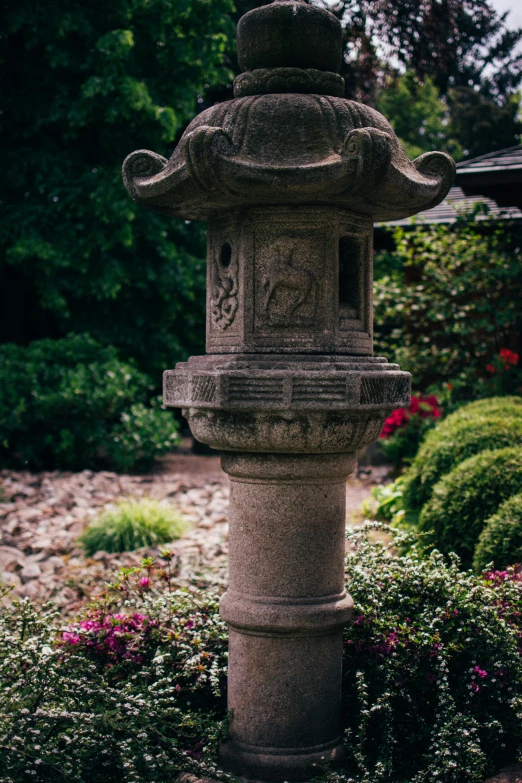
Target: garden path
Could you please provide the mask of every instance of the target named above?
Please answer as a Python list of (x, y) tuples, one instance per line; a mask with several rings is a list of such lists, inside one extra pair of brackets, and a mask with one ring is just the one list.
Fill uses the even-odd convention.
[[(221, 470), (218, 457), (176, 453), (159, 460), (152, 472), (144, 475), (122, 475), (105, 471), (57, 472), (0, 471), (0, 479), (5, 497), (0, 504), (0, 579), (13, 586), (13, 594), (39, 601), (50, 599), (65, 614), (75, 613), (91, 597), (103, 591), (106, 582), (114, 578), (118, 568), (137, 566), (145, 556), (158, 556), (157, 549), (145, 549), (123, 554), (96, 553), (93, 558), (86, 558), (77, 544), (77, 538), (89, 520), (97, 516), (105, 505), (123, 497), (150, 497), (175, 504), (191, 524), (189, 530), (170, 547), (175, 554), (173, 561), (177, 581), (188, 584), (197, 580), (197, 575), (205, 571), (205, 579), (220, 583), (225, 580), (228, 545), (228, 480)], [(369, 496), (372, 485), (385, 479), (387, 469), (375, 468), (369, 472), (350, 478), (347, 484), (347, 518), (349, 525), (363, 500)]]

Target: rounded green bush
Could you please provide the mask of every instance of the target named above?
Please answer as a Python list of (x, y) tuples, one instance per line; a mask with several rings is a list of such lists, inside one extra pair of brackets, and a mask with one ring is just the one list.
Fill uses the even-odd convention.
[(520, 416), (522, 413), (522, 396), (513, 396), (495, 397), (484, 398), (461, 406), (455, 411), (444, 419), (439, 426), (451, 426), (457, 421), (465, 419), (475, 418), (479, 416), (489, 416), (498, 413), (503, 413), (506, 415), (513, 415)]
[(502, 502), (522, 491), (522, 446), (495, 450), (485, 450), (459, 464), (435, 485), (430, 499), (422, 509), (419, 519), (419, 526), (421, 530), (434, 532), (434, 545), (443, 553), (455, 552), (461, 559), (464, 567), (471, 567), (475, 547), (486, 520), (495, 513)]
[(515, 564), (522, 562), (522, 493), (511, 497), (502, 504), (496, 513), (487, 520), (479, 538), (475, 551), (473, 563), (474, 569), (479, 572), (485, 569), (491, 562), (494, 569), (503, 569)]
[(111, 553), (133, 551), (143, 547), (159, 545), (179, 538), (188, 525), (178, 511), (159, 501), (144, 498), (139, 500), (122, 500), (115, 505), (107, 507), (100, 517), (86, 528), (80, 538), (80, 542), (89, 557), (101, 550)]
[(448, 424), (444, 423), (429, 433), (405, 477), (403, 503), (408, 510), (420, 510), (429, 499), (436, 483), (462, 461), (482, 451), (522, 445), (522, 418), (495, 412), (492, 416), (479, 415), (475, 417), (455, 419)]
[(0, 347), (0, 466), (38, 470), (47, 469), (81, 470), (87, 468), (109, 467), (126, 472), (136, 465), (142, 468), (149, 466), (156, 456), (171, 450), (178, 442), (176, 421), (172, 413), (162, 410), (158, 401), (150, 398), (153, 387), (149, 377), (137, 369), (132, 361), (122, 361), (113, 347), (102, 345), (88, 335), (71, 335), (62, 339), (42, 339), (25, 346), (5, 344)]

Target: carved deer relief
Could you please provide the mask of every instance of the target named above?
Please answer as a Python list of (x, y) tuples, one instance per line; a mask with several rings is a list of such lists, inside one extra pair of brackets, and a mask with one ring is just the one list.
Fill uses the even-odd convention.
[[(315, 315), (317, 286), (316, 278), (308, 269), (296, 267), (294, 262), (295, 248), (288, 248), (281, 244), (274, 247), (274, 256), (267, 273), (262, 277), (261, 281), (264, 292), (264, 311), (269, 315), (271, 309), (276, 311), (275, 316), (292, 316), (306, 302), (310, 303), (312, 316)], [(277, 297), (278, 293), (283, 291), (289, 295), (283, 300)]]

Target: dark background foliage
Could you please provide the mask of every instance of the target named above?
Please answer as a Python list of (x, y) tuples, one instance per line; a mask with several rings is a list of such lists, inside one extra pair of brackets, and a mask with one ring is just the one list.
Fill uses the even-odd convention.
[[(103, 344), (116, 346), (123, 358), (133, 357), (158, 385), (162, 369), (203, 348), (204, 228), (137, 209), (121, 184), (120, 164), (127, 153), (144, 146), (168, 157), (195, 111), (230, 96), (233, 73), (237, 71), (233, 41), (235, 21), (245, 12), (264, 3), (239, 0), (234, 7), (231, 0), (117, 0), (102, 2), (7, 0), (3, 7), (0, 57), (3, 73), (1, 104), (3, 177), (0, 187), (2, 218), (0, 232), (0, 341), (26, 344), (34, 339), (88, 332)], [(517, 142), (516, 93), (522, 74), (521, 58), (512, 54), (522, 32), (509, 30), (487, 0), (410, 1), (343, 0), (332, 7), (345, 29), (345, 53), (342, 70), (347, 82), (347, 96), (372, 102), (387, 112), (412, 153), (435, 147), (474, 154)], [(416, 99), (418, 108), (410, 124), (403, 115)], [(480, 116), (481, 134), (475, 133)], [(397, 64), (408, 72), (401, 76)]]

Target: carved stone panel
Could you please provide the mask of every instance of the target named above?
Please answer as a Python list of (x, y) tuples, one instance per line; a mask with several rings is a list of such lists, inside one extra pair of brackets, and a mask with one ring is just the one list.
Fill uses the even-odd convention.
[(264, 216), (256, 214), (254, 238), (253, 325), (253, 342), (256, 348), (270, 348), (275, 345), (298, 350), (323, 347), (332, 342), (335, 324), (333, 311), (335, 247), (332, 235), (332, 213), (328, 216), (321, 209), (318, 214), (311, 210), (295, 211), (293, 217), (283, 210), (284, 222), (277, 213)]
[(237, 217), (225, 219), (216, 218), (209, 227), (207, 262), (207, 348), (210, 352), (214, 349), (225, 350), (242, 347), (243, 339), (243, 306), (244, 300), (243, 285), (244, 273), (241, 249), (241, 234)]

